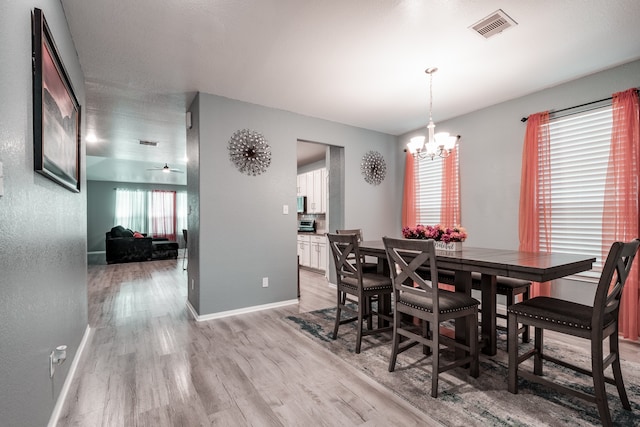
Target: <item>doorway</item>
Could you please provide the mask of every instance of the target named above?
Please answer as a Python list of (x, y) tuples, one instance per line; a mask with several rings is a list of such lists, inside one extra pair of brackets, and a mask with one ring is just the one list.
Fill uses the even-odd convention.
[[(297, 146), (297, 168), (298, 174), (304, 173), (321, 168), (326, 168), (327, 183), (326, 206), (324, 216), (318, 217), (322, 224), (322, 232), (329, 232), (344, 228), (345, 190), (345, 182), (344, 147), (298, 139)], [(327, 252), (327, 266), (325, 274), (330, 283), (335, 283), (335, 273), (332, 268), (333, 262), (331, 256)]]

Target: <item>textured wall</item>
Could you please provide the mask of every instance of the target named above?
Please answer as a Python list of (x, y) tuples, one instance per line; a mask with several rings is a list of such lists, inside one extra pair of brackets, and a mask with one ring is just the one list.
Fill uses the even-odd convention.
[[(362, 228), (369, 239), (378, 238), (385, 234), (399, 235), (400, 230), (394, 227), (399, 210), (394, 201), (398, 184), (395, 180), (396, 137), (207, 94), (200, 94), (196, 101), (199, 106), (199, 172), (197, 178), (200, 186), (199, 211), (199, 268), (197, 274), (190, 269), (190, 279), (199, 274), (199, 311), (201, 315), (294, 299), (297, 295), (296, 284), (297, 277), (296, 256), (297, 215), (293, 209), (296, 203), (296, 144), (298, 139), (344, 147), (345, 191), (344, 215), (346, 227)], [(246, 128), (261, 132), (271, 146), (272, 164), (265, 174), (250, 177), (238, 172), (228, 159), (227, 144), (234, 131)], [(387, 162), (388, 175), (380, 186), (367, 185), (360, 173), (361, 157), (369, 150), (381, 151)], [(269, 288), (261, 288), (262, 277), (269, 277)], [(282, 215), (282, 208), (286, 203), (290, 209), (290, 215)], [(188, 176), (189, 193), (191, 188), (191, 172)], [(188, 151), (191, 171), (192, 153)]]
[[(2, 69), (0, 81), (0, 159), (4, 166), (4, 195), (0, 199), (0, 420), (1, 426), (45, 426), (48, 421), (87, 325), (86, 260), (86, 193), (83, 166), (82, 171), (81, 193), (73, 193), (34, 172), (33, 154), (31, 56), (31, 13), (34, 6), (43, 10), (81, 105), (84, 106), (84, 80), (59, 0), (37, 0), (30, 2), (0, 1), (0, 62)], [(49, 379), (48, 356), (53, 348), (62, 344), (68, 345), (68, 361), (57, 369), (53, 380)], [(82, 159), (85, 152), (83, 144)]]
[[(200, 95), (198, 94), (193, 101), (189, 109), (192, 115), (192, 125), (191, 129), (187, 129), (187, 156), (188, 160), (187, 175), (188, 209), (188, 263), (187, 267), (188, 281), (188, 300), (196, 312), (200, 313), (200, 288), (199, 284), (200, 270), (200, 185), (199, 177), (200, 169), (199, 129), (200, 125), (200, 114), (199, 103)], [(209, 186), (204, 181), (203, 185), (206, 189)]]
[[(462, 223), (469, 232), (468, 245), (512, 249), (518, 249), (518, 220), (522, 147), (526, 125), (520, 119), (536, 112), (566, 108), (609, 97), (615, 92), (622, 91), (632, 87), (640, 87), (640, 60), (585, 77), (523, 97), (499, 104), (440, 123), (436, 123), (437, 129), (460, 134), (460, 159)], [(585, 284), (574, 282), (552, 287), (554, 295), (589, 304), (593, 303), (592, 294), (585, 291)], [(422, 130), (399, 136), (399, 144), (402, 149), (413, 135)], [(397, 170), (404, 171), (404, 162), (402, 158)]]

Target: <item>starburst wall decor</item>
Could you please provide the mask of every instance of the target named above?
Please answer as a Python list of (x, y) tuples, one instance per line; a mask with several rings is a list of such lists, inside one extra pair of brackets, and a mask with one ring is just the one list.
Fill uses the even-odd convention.
[(266, 172), (271, 162), (271, 148), (261, 133), (246, 129), (235, 131), (228, 144), (229, 157), (231, 161), (240, 172), (249, 175), (255, 176)]
[(386, 164), (382, 155), (376, 151), (369, 151), (363, 156), (361, 166), (361, 172), (366, 182), (372, 185), (379, 185), (384, 179), (386, 175)]

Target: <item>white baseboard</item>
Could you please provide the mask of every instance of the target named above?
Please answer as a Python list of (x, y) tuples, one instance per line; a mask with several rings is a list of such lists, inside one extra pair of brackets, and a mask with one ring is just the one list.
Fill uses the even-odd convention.
[(198, 315), (196, 311), (187, 299), (187, 306), (193, 318), (197, 321), (206, 321), (239, 315), (254, 312), (286, 306), (296, 304), (298, 304), (298, 299), (293, 299), (284, 301), (248, 307), (238, 309), (215, 313), (204, 315)]
[(78, 366), (83, 354), (92, 331), (89, 325), (87, 325), (84, 334), (74, 358), (71, 364), (69, 371), (59, 395), (49, 421), (48, 427), (55, 427), (57, 423), (68, 394), (72, 382), (75, 376)]
[(86, 255), (93, 255), (102, 254), (106, 254), (106, 251), (91, 251), (86, 253), (88, 254)]

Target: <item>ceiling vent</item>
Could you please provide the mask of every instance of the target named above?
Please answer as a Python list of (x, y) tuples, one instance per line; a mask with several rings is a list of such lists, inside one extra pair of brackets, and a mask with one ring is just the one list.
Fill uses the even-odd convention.
[(482, 19), (470, 27), (474, 31), (483, 37), (487, 39), (507, 29), (517, 25), (517, 23), (512, 19), (502, 10), (498, 9), (497, 11)]
[(139, 140), (140, 145), (152, 146), (154, 147), (158, 145), (158, 142), (151, 141)]

